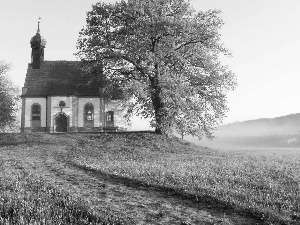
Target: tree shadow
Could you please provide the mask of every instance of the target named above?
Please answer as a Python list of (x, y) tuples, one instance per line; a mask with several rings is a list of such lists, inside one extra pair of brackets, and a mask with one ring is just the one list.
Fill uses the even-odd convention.
[(195, 208), (208, 211), (213, 214), (225, 214), (230, 215), (237, 214), (243, 217), (249, 218), (251, 220), (256, 224), (263, 224), (270, 215), (266, 215), (265, 213), (253, 210), (239, 208), (234, 206), (234, 205), (211, 196), (198, 196), (193, 194), (187, 193), (180, 189), (176, 190), (176, 189), (159, 185), (150, 185), (146, 183), (136, 179), (129, 178), (107, 173), (71, 162), (68, 162), (68, 166), (69, 165), (78, 169), (82, 170), (95, 178), (103, 180), (116, 185), (123, 185), (127, 187), (132, 188), (137, 190), (146, 191), (159, 197), (166, 198), (173, 198), (179, 200), (181, 204), (191, 208)]

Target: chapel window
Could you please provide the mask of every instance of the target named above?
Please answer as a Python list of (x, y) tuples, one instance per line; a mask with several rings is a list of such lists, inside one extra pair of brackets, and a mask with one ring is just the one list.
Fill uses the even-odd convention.
[(114, 120), (114, 112), (112, 111), (108, 111), (106, 115), (106, 121), (111, 122), (109, 121), (113, 122)]
[(87, 103), (84, 108), (85, 114), (85, 118), (87, 121), (91, 121), (94, 120), (94, 107), (92, 103)]
[(38, 104), (33, 104), (32, 106), (31, 117), (32, 115), (32, 120), (40, 120), (41, 116), (41, 106)]
[(62, 108), (66, 106), (66, 103), (64, 101), (60, 101), (58, 105), (58, 106)]

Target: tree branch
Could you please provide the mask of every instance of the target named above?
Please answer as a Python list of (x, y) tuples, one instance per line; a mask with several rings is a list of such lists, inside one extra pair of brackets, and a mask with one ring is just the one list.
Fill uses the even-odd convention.
[(138, 71), (140, 72), (142, 76), (146, 77), (147, 76), (145, 72), (142, 67), (138, 65), (135, 61), (126, 56), (122, 56), (121, 58), (125, 60), (135, 66)]
[(191, 41), (186, 42), (178, 46), (177, 47), (176, 45), (174, 50), (176, 51), (180, 49), (185, 46), (187, 46), (191, 44), (196, 44), (202, 42), (200, 41), (191, 40)]

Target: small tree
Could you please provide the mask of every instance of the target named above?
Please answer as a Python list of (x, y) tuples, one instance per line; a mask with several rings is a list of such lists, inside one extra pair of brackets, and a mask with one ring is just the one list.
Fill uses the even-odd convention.
[[(87, 26), (80, 32), (77, 55), (82, 59), (89, 61), (98, 60), (103, 64), (103, 71), (110, 80), (122, 87), (124, 94), (123, 106), (127, 108), (128, 116), (137, 111), (140, 116), (153, 118), (152, 123), (157, 134), (165, 134), (175, 129), (179, 133), (191, 134), (200, 138), (204, 135), (211, 138), (214, 127), (224, 116), (227, 109), (226, 94), (228, 90), (233, 90), (236, 85), (235, 75), (226, 66), (222, 66), (218, 59), (220, 54), (229, 55), (228, 51), (220, 42), (220, 35), (218, 31), (223, 22), (219, 15), (221, 11), (211, 10), (204, 12), (196, 12), (186, 0), (151, 0), (147, 1), (129, 0), (113, 4), (98, 3), (94, 5), (92, 11), (87, 13)], [(127, 100), (134, 97), (134, 101)]]
[(19, 121), (17, 115), (20, 104), (19, 99), (19, 90), (13, 83), (9, 78), (7, 73), (10, 69), (10, 65), (2, 61), (0, 61), (0, 130), (1, 132), (12, 131), (16, 131), (18, 125), (17, 125)]

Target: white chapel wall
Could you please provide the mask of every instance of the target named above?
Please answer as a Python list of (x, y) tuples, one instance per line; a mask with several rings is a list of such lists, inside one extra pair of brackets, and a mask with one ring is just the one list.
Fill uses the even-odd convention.
[(46, 98), (27, 98), (26, 96), (25, 101), (25, 127), (31, 127), (31, 109), (33, 104), (40, 104), (41, 108), (41, 127), (46, 127)]
[[(52, 97), (51, 98), (51, 127), (55, 126), (54, 125), (54, 118), (59, 112), (63, 112), (64, 113), (68, 116), (69, 116), (69, 126), (70, 126), (74, 125), (72, 123), (72, 97), (70, 96), (54, 96)], [(66, 104), (66, 105), (62, 110), (59, 106), (59, 103), (60, 101), (64, 101)]]
[(125, 122), (123, 117), (124, 113), (124, 112), (119, 105), (120, 103), (120, 101), (116, 100), (112, 100), (106, 104), (105, 105), (105, 112), (112, 111), (114, 111), (114, 126), (123, 127), (127, 127), (127, 124)]
[(100, 117), (100, 97), (92, 98), (94, 97), (82, 97), (78, 98), (78, 127), (83, 127), (84, 125), (84, 108), (85, 104), (90, 103), (92, 103), (94, 107), (94, 127), (98, 127), (103, 125), (102, 124)]

